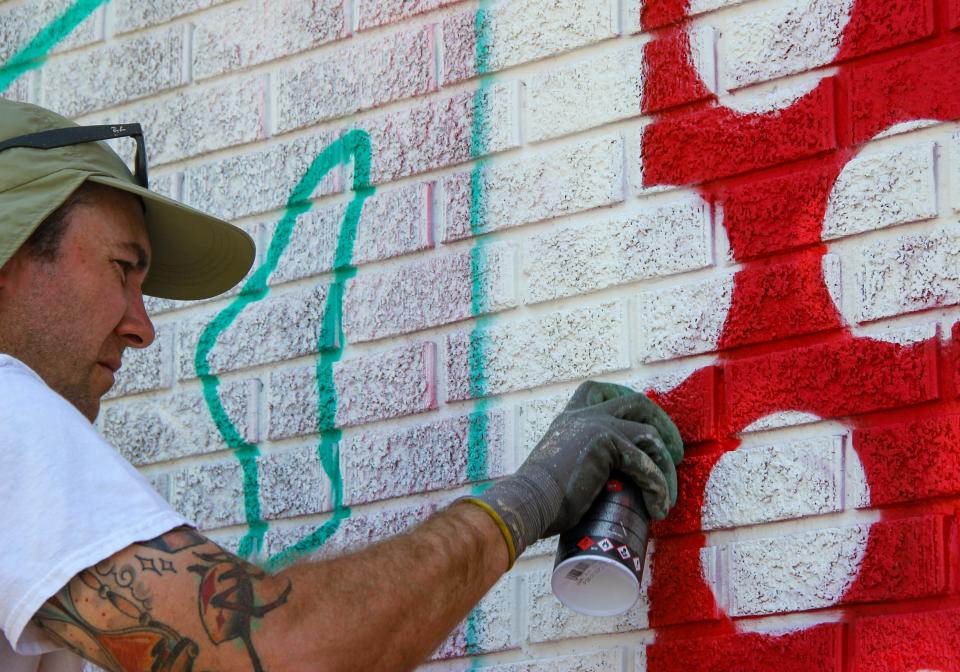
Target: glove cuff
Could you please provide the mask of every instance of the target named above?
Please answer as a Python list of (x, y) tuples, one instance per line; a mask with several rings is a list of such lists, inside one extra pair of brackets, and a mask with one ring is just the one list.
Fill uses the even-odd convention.
[(516, 561), (518, 555), (512, 534), (500, 514), (488, 503), (477, 497), (466, 497), (458, 499), (456, 502), (466, 502), (476, 505), (489, 515), (498, 527), (505, 541), (508, 552), (508, 570), (512, 568)]

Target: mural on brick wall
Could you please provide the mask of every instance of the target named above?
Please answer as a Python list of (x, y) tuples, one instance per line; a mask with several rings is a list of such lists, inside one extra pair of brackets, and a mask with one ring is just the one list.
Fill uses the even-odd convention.
[[(680, 504), (658, 533), (695, 533), (661, 540), (653, 561), (650, 618), (654, 627), (699, 620), (698, 634), (727, 635), (707, 647), (661, 638), (647, 651), (649, 671), (733, 669), (745, 661), (755, 670), (842, 669), (842, 625), (818, 625), (779, 636), (753, 633), (730, 617), (843, 605), (858, 622), (855, 649), (845, 654), (862, 670), (960, 669), (954, 629), (960, 612), (875, 619), (863, 603), (945, 595), (948, 585), (942, 549), (955, 528), (953, 505), (925, 504), (883, 513), (874, 525), (811, 532), (784, 546), (760, 539), (730, 557), (732, 570), (745, 580), (729, 603), (734, 613), (723, 613), (716, 604), (705, 538), (695, 532), (756, 522), (730, 512), (748, 492), (723, 492), (726, 471), (751, 467), (733, 454), (743, 429), (772, 419), (787, 424), (842, 417), (852, 442), (847, 487), (856, 488), (860, 506), (910, 502), (955, 493), (960, 476), (954, 352), (933, 333), (864, 335), (857, 323), (886, 316), (882, 311), (852, 314), (839, 295), (832, 241), (843, 236), (899, 222), (896, 208), (876, 208), (849, 222), (833, 215), (831, 205), (843, 197), (845, 172), (861, 170), (857, 155), (864, 142), (930, 120), (951, 120), (960, 116), (960, 91), (956, 80), (960, 35), (949, 30), (957, 4), (871, 0), (821, 3), (825, 17), (793, 17), (783, 53), (790, 51), (789, 39), (810, 35), (800, 23), (826, 19), (812, 35), (835, 47), (837, 69), (796, 90), (774, 92), (764, 109), (739, 110), (717, 105), (692, 56), (688, 17), (693, 1), (650, 3), (641, 16), (646, 29), (662, 28), (645, 49), (650, 83), (643, 106), (657, 118), (643, 133), (643, 186), (690, 185), (721, 215), (733, 259), (743, 264), (722, 290), (694, 287), (689, 298), (708, 296), (726, 305), (722, 326), (704, 350), (720, 350), (715, 366), (697, 371), (672, 392), (658, 396), (696, 446), (683, 468)], [(893, 59), (886, 55), (847, 62), (926, 37), (923, 48)], [(716, 388), (722, 408), (715, 428), (704, 414), (703, 403)], [(917, 310), (941, 305), (934, 287), (910, 296)], [(877, 173), (877, 199), (896, 189), (897, 174)], [(932, 168), (934, 146), (923, 146), (916, 161)], [(657, 115), (662, 108), (690, 102), (694, 110)], [(788, 586), (791, 573), (808, 577), (802, 587)], [(789, 347), (770, 348), (762, 344), (791, 338)], [(904, 265), (912, 251), (906, 239), (899, 260)], [(792, 492), (765, 492), (766, 497), (790, 499)]]
[[(796, 53), (812, 47), (820, 64), (835, 66), (758, 96), (718, 101), (713, 60), (700, 49), (701, 30), (691, 19), (726, 3), (721, 0), (662, 0), (642, 7), (641, 25), (654, 36), (644, 47), (642, 112), (652, 119), (641, 137), (642, 191), (681, 186), (691, 191), (685, 207), (711, 211), (722, 224), (737, 271), (728, 278), (642, 296), (639, 309), (667, 328), (644, 335), (643, 349), (666, 352), (681, 341), (690, 353), (716, 353), (714, 363), (650, 393), (675, 417), (691, 449), (681, 469), (681, 498), (669, 521), (656, 525), (645, 615), (657, 639), (646, 651), (647, 671), (750, 670), (960, 670), (960, 602), (951, 595), (956, 580), (944, 549), (956, 544), (956, 511), (943, 497), (954, 495), (960, 481), (957, 326), (944, 342), (936, 327), (877, 331), (869, 323), (899, 314), (882, 302), (887, 283), (900, 282), (910, 310), (932, 309), (952, 300), (924, 270), (924, 255), (958, 256), (943, 233), (943, 250), (907, 236), (875, 252), (896, 259), (900, 277), (860, 262), (861, 301), (844, 295), (839, 260), (861, 254), (845, 237), (938, 215), (924, 203), (904, 203), (902, 195), (934, 190), (937, 146), (932, 141), (889, 154), (861, 151), (872, 140), (959, 117), (960, 3), (950, 0), (823, 0), (807, 3), (814, 11), (784, 16), (782, 37), (753, 54), (746, 24), (741, 69), (721, 87), (732, 90), (760, 83), (772, 72), (795, 74), (810, 67)], [(265, 559), (276, 568), (325, 544), (352, 513), (345, 502), (334, 366), (350, 345), (344, 331), (344, 293), (357, 272), (353, 251), (364, 203), (375, 191), (370, 164), (380, 148), (366, 131), (353, 130), (324, 146), (289, 195), (262, 259), (235, 298), (204, 326), (192, 358), (209, 414), (242, 467), (246, 533), (239, 552), (259, 553), (270, 522), (261, 507), (257, 448), (228, 415), (211, 357), (242, 312), (268, 297), (270, 277), (283, 265), (286, 248), (304, 232), (296, 226), (319, 186), (334, 168), (352, 168), (351, 198), (340, 221), (332, 270), (316, 332), (316, 456), (331, 484), (331, 514), (327, 522)], [(473, 401), (468, 430), (467, 482), (492, 477), (487, 440), (499, 390), (491, 365), (497, 332), (491, 306), (505, 306), (486, 277), (496, 248), (499, 211), (490, 187), (497, 169), (484, 158), (505, 144), (489, 130), (495, 88), (490, 3), (481, 2), (465, 35), (473, 51), (469, 71), (480, 83), (464, 108), (469, 119), (468, 172), (451, 177), (445, 188), (464, 193), (461, 230), (447, 229), (449, 240), (476, 236), (469, 253), (469, 307), (449, 321), (475, 318), (466, 334), (452, 336), (447, 346), (462, 359), (449, 399)], [(871, 523), (805, 531), (785, 542), (724, 536), (724, 530), (770, 521), (770, 509), (785, 520), (851, 507), (872, 510)], [(77, 1), (0, 70), (0, 92), (43, 59), (70, 30), (104, 2)], [(816, 423), (836, 431), (772, 449), (737, 450), (751, 430)], [(786, 632), (753, 631), (751, 617), (837, 607), (841, 622), (785, 625)], [(851, 182), (874, 180), (874, 198), (854, 217), (841, 207)], [(924, 599), (929, 611), (891, 616), (876, 606), (884, 601)], [(465, 625), (465, 651), (473, 654), (484, 616), (480, 608)], [(716, 548), (732, 541), (726, 556), (737, 586), (721, 582)]]

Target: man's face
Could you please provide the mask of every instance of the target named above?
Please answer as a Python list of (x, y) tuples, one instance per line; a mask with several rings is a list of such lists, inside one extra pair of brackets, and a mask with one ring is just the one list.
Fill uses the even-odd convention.
[(128, 193), (105, 187), (95, 187), (91, 198), (76, 205), (70, 213), (56, 261), (34, 259), (22, 248), (0, 270), (0, 350), (23, 361), (93, 422), (99, 411), (100, 399), (112, 386), (126, 347), (146, 348), (155, 338), (154, 328), (144, 309), (141, 287), (146, 275), (150, 257), (150, 246), (139, 201)]

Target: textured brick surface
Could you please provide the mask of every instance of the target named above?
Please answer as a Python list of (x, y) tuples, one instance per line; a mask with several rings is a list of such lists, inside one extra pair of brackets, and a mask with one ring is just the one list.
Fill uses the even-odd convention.
[(298, 0), (251, 0), (245, 4), (226, 8), (205, 14), (197, 21), (193, 41), (193, 74), (200, 79), (251, 66), (316, 47), (339, 38), (345, 31), (342, 0), (319, 0), (305, 3)]
[(514, 250), (505, 244), (405, 264), (390, 271), (360, 274), (348, 283), (344, 303), (344, 333), (348, 342), (360, 342), (413, 332), (466, 319), (473, 315), (497, 311), (515, 304)]
[(42, 104), (66, 116), (73, 116), (127, 102), (170, 89), (185, 83), (184, 55), (187, 36), (184, 27), (178, 26), (132, 37), (108, 45), (98, 50), (88, 50), (51, 61), (42, 71)]
[(960, 304), (960, 270), (955, 262), (960, 252), (960, 236), (951, 225), (919, 233), (906, 235), (865, 245), (859, 250), (860, 261), (856, 268), (858, 320), (868, 321), (924, 309)]
[[(365, 200), (357, 227), (351, 262), (354, 266), (427, 249), (432, 246), (431, 211), (432, 183), (410, 185), (396, 189), (380, 190)], [(328, 272), (332, 269), (339, 238), (344, 225), (347, 206), (342, 204), (327, 206), (316, 206), (298, 217), (288, 244), (270, 280), (272, 285)], [(276, 229), (270, 228), (271, 238)]]
[(457, 627), (433, 655), (434, 658), (444, 659), (500, 651), (515, 647), (516, 595), (516, 584), (509, 575), (493, 586), (471, 613), (469, 624), (466, 620)]
[(156, 338), (153, 344), (145, 349), (128, 348), (124, 354), (122, 361), (122, 368), (117, 372), (114, 386), (104, 398), (110, 399), (125, 395), (132, 394), (170, 387), (173, 383), (172, 377), (173, 369), (173, 347), (174, 329), (170, 326), (156, 327)]
[(781, 672), (808, 672), (813, 669), (825, 672), (839, 672), (843, 671), (843, 626), (839, 624), (822, 624), (791, 632), (766, 634), (752, 633), (713, 638), (698, 638), (694, 645), (685, 640), (657, 643), (646, 648), (647, 670), (662, 670), (666, 672), (738, 672), (745, 669), (775, 669)]
[(183, 15), (195, 12), (215, 5), (222, 4), (229, 0), (163, 0), (159, 2), (142, 2), (142, 0), (112, 0), (113, 28), (116, 33), (123, 33), (163, 23)]
[(623, 172), (623, 138), (618, 135), (607, 135), (560, 148), (537, 157), (488, 166), (472, 173), (458, 173), (444, 180), (446, 229), (445, 240), (449, 241), (463, 238), (475, 233), (490, 231), (574, 213), (622, 201), (624, 197)]
[(150, 165), (166, 163), (204, 154), (227, 147), (265, 138), (264, 113), (266, 102), (265, 80), (261, 77), (248, 77), (225, 85), (193, 87), (166, 97), (138, 104), (121, 112), (94, 115), (85, 121), (89, 123), (123, 123), (134, 121), (142, 125), (147, 136), (147, 148)]
[(257, 461), (262, 515), (269, 519), (276, 519), (316, 513), (331, 509), (330, 480), (324, 472), (318, 455), (316, 445), (310, 445), (274, 452), (260, 456)]
[(534, 642), (543, 642), (580, 636), (645, 629), (647, 625), (647, 609), (646, 596), (642, 594), (640, 598), (632, 608), (621, 616), (601, 617), (586, 616), (565, 608), (553, 594), (550, 587), (551, 571), (545, 570), (525, 575), (526, 593), (524, 599), (523, 611), (527, 614), (530, 640)]
[(644, 51), (641, 45), (632, 45), (609, 50), (601, 55), (569, 66), (552, 69), (537, 74), (526, 81), (526, 100), (530, 140), (538, 141), (594, 127), (639, 115), (644, 91), (643, 68)]
[(935, 144), (931, 143), (919, 144), (880, 153), (871, 153), (861, 156), (847, 164), (834, 185), (823, 222), (822, 239), (828, 240), (894, 225), (931, 218), (937, 216), (937, 194), (934, 161)]
[[(960, 420), (955, 415), (904, 424), (858, 431), (854, 436), (854, 446), (863, 463), (871, 484), (870, 499), (874, 506), (893, 502), (914, 501), (933, 497), (955, 495), (960, 489), (960, 454), (955, 448), (960, 442)], [(922, 451), (911, 450), (912, 444), (925, 446)]]
[(298, 63), (294, 66), (280, 70), (275, 74), (276, 130), (281, 132), (327, 120), (341, 117), (397, 100), (422, 95), (436, 88), (433, 52), (434, 31), (433, 25), (355, 44), (349, 47)]
[[(103, 435), (129, 460), (137, 466), (221, 450), (228, 448), (209, 412), (201, 389), (178, 391), (166, 397), (129, 403), (122, 402), (107, 406), (103, 414)], [(260, 386), (258, 381), (236, 381), (219, 386), (217, 393), (230, 421), (244, 441), (255, 442), (258, 437), (257, 399)]]
[(523, 662), (501, 664), (479, 669), (486, 669), (492, 672), (553, 672), (558, 669), (573, 672), (602, 672), (619, 669), (622, 664), (623, 653), (618, 650), (606, 650), (588, 653), (530, 660)]
[(624, 308), (621, 304), (609, 303), (555, 313), (542, 318), (492, 326), (477, 333), (462, 330), (447, 337), (446, 361), (448, 381), (448, 400), (459, 400), (533, 387), (544, 384), (584, 378), (618, 370), (627, 366), (624, 337), (625, 321)]
[[(228, 219), (264, 212), (283, 207), (315, 157), (323, 151), (334, 139), (329, 133), (304, 137), (260, 149), (248, 151), (184, 170), (183, 200), (186, 204), (199, 208), (216, 216)], [(338, 187), (339, 169), (335, 169), (319, 183), (315, 193), (329, 193)]]
[(403, 19), (460, 2), (465, 0), (356, 0), (354, 12), (357, 18), (357, 28), (361, 30), (385, 24), (397, 22)]
[(843, 507), (843, 484), (842, 475), (843, 443), (841, 437), (827, 436), (814, 439), (800, 440), (772, 446), (743, 448), (724, 455), (713, 468), (706, 486), (702, 512), (703, 529), (733, 527), (840, 511)]
[(837, 56), (843, 31), (848, 22), (852, 0), (790, 0), (754, 10), (739, 20), (731, 21), (725, 30), (719, 44), (723, 68), (722, 83), (725, 88), (734, 88), (815, 68), (830, 63)]
[(515, 147), (519, 144), (518, 131), (518, 92), (515, 84), (493, 84), (486, 89), (458, 94), (448, 98), (431, 99), (408, 110), (389, 113), (361, 123), (356, 126), (369, 133), (373, 152), (371, 163), (371, 183), (378, 184), (439, 168), (456, 165), (477, 157)]
[(172, 506), (194, 524), (201, 528), (215, 528), (239, 524), (245, 521), (243, 490), (243, 475), (240, 463), (236, 458), (185, 467), (171, 473), (170, 485)]
[[(65, 11), (72, 3), (68, 0), (38, 0), (30, 3), (8, 4), (0, 9), (0, 63), (6, 63), (17, 53), (44, 27)], [(99, 27), (103, 9), (96, 11), (55, 45), (54, 51), (64, 51), (94, 43), (101, 38)]]
[(730, 275), (688, 285), (680, 285), (666, 289), (641, 292), (636, 299), (636, 325), (631, 335), (642, 361), (655, 361), (713, 351), (716, 347), (732, 301), (733, 279)]
[(447, 84), (485, 73), (495, 72), (511, 66), (546, 57), (598, 42), (616, 35), (616, 18), (617, 4), (609, 0), (574, 0), (560, 4), (551, 0), (520, 0), (477, 10), (471, 9), (451, 16), (443, 22), (443, 82)]
[[(435, 345), (428, 342), (361, 358), (341, 360), (333, 365), (337, 426), (342, 427), (422, 412), (436, 408), (435, 375)], [(269, 411), (269, 438), (280, 438), (318, 432), (318, 398), (315, 366), (306, 367), (273, 371), (270, 376)]]
[(528, 301), (534, 302), (574, 295), (622, 283), (674, 274), (708, 266), (712, 262), (710, 215), (707, 206), (698, 199), (687, 199), (667, 205), (638, 212), (630, 217), (602, 222), (591, 221), (588, 225), (559, 228), (530, 238), (523, 253), (523, 273)]
[[(851, 669), (857, 672), (894, 672), (898, 670), (949, 670), (956, 665), (957, 653), (960, 649), (960, 609), (946, 609), (933, 611), (878, 616), (857, 620), (854, 638), (856, 655)], [(906, 634), (910, 639), (910, 646), (902, 645)]]
[[(220, 335), (209, 351), (207, 362), (211, 374), (272, 362), (276, 362), (315, 352), (333, 346), (333, 334), (324, 333), (321, 327), (328, 291), (325, 283), (316, 286), (278, 295), (272, 294), (262, 301), (249, 304)], [(195, 357), (203, 333), (216, 317), (209, 314), (182, 323), (178, 338), (178, 375), (182, 380), (196, 376)]]
[(507, 455), (508, 418), (502, 410), (470, 416), (458, 416), (398, 430), (365, 431), (351, 436), (341, 444), (341, 465), (345, 486), (345, 504), (353, 505), (412, 494), (452, 488), (471, 480), (471, 472), (478, 468), (469, 461), (472, 442), (482, 446), (483, 472), (486, 477), (494, 478), (504, 474)]

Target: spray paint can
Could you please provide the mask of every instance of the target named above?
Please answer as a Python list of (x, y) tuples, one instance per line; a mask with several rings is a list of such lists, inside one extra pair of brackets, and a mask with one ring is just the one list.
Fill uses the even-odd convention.
[(593, 616), (611, 616), (623, 613), (631, 608), (639, 596), (649, 532), (649, 516), (643, 503), (641, 492), (630, 479), (615, 472), (578, 524), (560, 536), (551, 583), (554, 595), (567, 607), (580, 613)]

